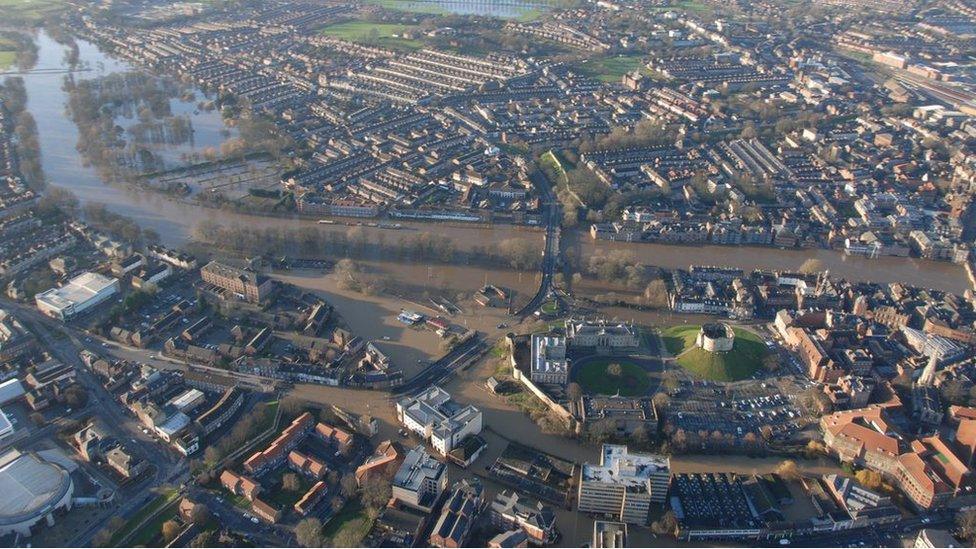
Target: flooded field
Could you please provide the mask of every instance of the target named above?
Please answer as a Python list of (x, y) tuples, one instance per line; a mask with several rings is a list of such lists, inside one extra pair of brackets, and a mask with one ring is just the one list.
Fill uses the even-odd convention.
[[(520, 288), (518, 295), (525, 295), (528, 300), (537, 282), (532, 275), (523, 276), (523, 283), (519, 284), (517, 273), (509, 271), (451, 266), (426, 266), (414, 264), (403, 265), (377, 262), (362, 262), (363, 269), (371, 276), (391, 276), (397, 286), (377, 295), (366, 295), (341, 288), (335, 274), (300, 272), (273, 275), (278, 279), (320, 295), (335, 307), (337, 312), (354, 333), (367, 340), (372, 340), (402, 368), (406, 378), (412, 377), (430, 361), (444, 354), (443, 339), (428, 329), (407, 326), (396, 320), (402, 309), (407, 309), (429, 316), (442, 316), (456, 326), (478, 330), (492, 341), (505, 333), (506, 329), (497, 327), (512, 320), (504, 308), (483, 308), (470, 300), (471, 293), (480, 288), (486, 278), (494, 284), (511, 288)], [(435, 308), (425, 296), (446, 296), (463, 310), (461, 314), (450, 316)]]

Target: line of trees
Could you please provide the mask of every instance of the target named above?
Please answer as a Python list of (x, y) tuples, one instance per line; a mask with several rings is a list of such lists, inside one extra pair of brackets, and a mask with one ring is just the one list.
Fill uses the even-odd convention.
[(542, 259), (542, 243), (540, 239), (511, 237), (496, 244), (475, 245), (465, 250), (458, 249), (453, 238), (432, 232), (423, 231), (398, 233), (397, 239), (389, 238), (390, 233), (383, 231), (370, 232), (361, 227), (352, 227), (345, 231), (309, 226), (296, 228), (240, 226), (230, 227), (209, 220), (198, 224), (193, 233), (194, 239), (202, 244), (246, 255), (296, 255), (310, 257), (332, 257), (397, 261), (430, 262), (445, 264), (477, 264), (525, 271), (537, 268)]

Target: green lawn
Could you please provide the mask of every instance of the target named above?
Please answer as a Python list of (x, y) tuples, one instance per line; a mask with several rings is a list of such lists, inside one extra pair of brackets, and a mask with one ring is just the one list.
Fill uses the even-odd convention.
[[(281, 468), (273, 474), (268, 476), (262, 483), (270, 489), (265, 492), (265, 496), (268, 502), (273, 504), (286, 511), (292, 508), (307, 490), (311, 488), (312, 484), (305, 476), (295, 473), (287, 468)], [(295, 491), (288, 491), (283, 489), (282, 484), (282, 479), (285, 474), (294, 474), (298, 477), (299, 483), (299, 488)]]
[(401, 38), (403, 33), (416, 29), (412, 26), (392, 23), (374, 23), (366, 21), (347, 21), (347, 22), (326, 26), (321, 32), (326, 35), (355, 42), (385, 47), (403, 49), (418, 49), (423, 47), (423, 42), (416, 39)]
[(133, 533), (132, 537), (127, 541), (127, 545), (133, 547), (141, 547), (159, 546), (153, 543), (162, 535), (162, 525), (167, 521), (172, 519), (176, 516), (178, 509), (178, 505), (173, 504), (163, 512), (159, 513), (155, 518), (148, 522), (141, 528)]
[(369, 532), (373, 524), (359, 500), (355, 499), (350, 501), (335, 515), (328, 521), (323, 530), (324, 539), (332, 540), (337, 537), (341, 537), (345, 541), (351, 542), (355, 540), (353, 545), (357, 545)]
[(748, 378), (761, 368), (763, 359), (768, 352), (764, 343), (757, 335), (744, 329), (733, 328), (736, 337), (732, 351), (725, 353), (713, 353), (697, 348), (695, 342), (700, 326), (696, 325), (673, 326), (662, 332), (662, 338), (668, 351), (675, 357), (678, 364), (697, 377), (708, 380), (721, 381), (733, 381)]
[[(584, 364), (577, 375), (577, 381), (586, 392), (613, 395), (618, 393), (622, 396), (640, 396), (646, 394), (650, 385), (648, 374), (642, 367), (633, 362), (616, 359), (595, 359)], [(623, 372), (617, 376), (611, 375), (608, 371), (608, 367), (612, 364), (619, 364)]]
[(583, 70), (594, 77), (604, 82), (613, 83), (619, 83), (624, 74), (637, 70), (643, 71), (645, 55), (618, 55), (589, 60), (583, 67)]
[[(172, 503), (178, 498), (179, 494), (178, 490), (173, 487), (162, 492), (152, 501), (143, 507), (127, 521), (125, 525), (112, 535), (110, 545), (115, 546), (122, 541), (122, 538), (139, 525), (143, 520)], [(165, 520), (158, 523), (161, 525)], [(161, 513), (162, 516), (168, 513)], [(156, 521), (154, 519), (150, 524)], [(136, 544), (130, 544), (131, 547)]]
[(41, 22), (48, 16), (60, 10), (65, 6), (63, 0), (0, 0), (0, 14), (2, 14), (4, 22), (9, 23), (19, 22), (35, 24)]
[(714, 10), (711, 6), (706, 3), (699, 0), (681, 0), (675, 4), (674, 7), (697, 13), (705, 13)]
[(0, 70), (4, 70), (14, 65), (16, 58), (16, 51), (4, 50), (0, 49)]

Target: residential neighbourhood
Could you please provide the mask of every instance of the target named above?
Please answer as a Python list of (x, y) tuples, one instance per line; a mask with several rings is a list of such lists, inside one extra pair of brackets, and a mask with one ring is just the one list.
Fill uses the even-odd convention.
[(0, 539), (9, 547), (624, 547), (673, 546), (960, 547), (976, 544), (976, 209), (976, 82), (973, 70), (976, 5), (968, 0), (630, 1), (290, 0), (215, 2), (0, 1), (0, 492)]

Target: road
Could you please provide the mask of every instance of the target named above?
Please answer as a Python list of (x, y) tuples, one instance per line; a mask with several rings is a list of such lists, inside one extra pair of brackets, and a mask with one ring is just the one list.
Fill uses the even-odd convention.
[(441, 382), (454, 372), (458, 367), (462, 367), (469, 361), (481, 356), (489, 347), (484, 343), (483, 336), (477, 333), (468, 340), (460, 344), (405, 383), (391, 392), (391, 396), (396, 397), (414, 393)]
[[(158, 444), (140, 430), (136, 420), (129, 415), (80, 359), (80, 350), (87, 349), (99, 355), (102, 351), (94, 345), (86, 345), (82, 340), (84, 336), (73, 329), (42, 314), (34, 308), (5, 299), (0, 299), (0, 306), (15, 313), (51, 354), (61, 362), (75, 366), (77, 382), (87, 390), (89, 397), (87, 410), (100, 419), (105, 428), (117, 439), (125, 442), (126, 446), (154, 465), (154, 471), (151, 477), (134, 487), (128, 487), (126, 497), (118, 499), (122, 503), (116, 514), (125, 518), (141, 508), (144, 498), (139, 494), (160, 485), (182, 481), (187, 473), (184, 459), (178, 459), (175, 452)], [(99, 524), (77, 534), (71, 545), (79, 547), (89, 545), (93, 537), (103, 525)], [(43, 433), (47, 433), (51, 426), (44, 427)]]
[(242, 536), (255, 545), (261, 547), (281, 547), (283, 539), (290, 545), (293, 535), (289, 530), (280, 526), (267, 524), (259, 520), (257, 524), (242, 515), (244, 511), (235, 507), (224, 499), (219, 497), (212, 492), (196, 486), (190, 486), (188, 494), (190, 499), (207, 507), (224, 529)]
[(546, 225), (545, 242), (542, 261), (540, 267), (542, 277), (538, 291), (530, 302), (515, 312), (515, 316), (524, 318), (532, 314), (541, 307), (549, 295), (552, 287), (552, 279), (556, 268), (558, 264), (559, 254), (560, 223), (558, 202), (547, 179), (540, 171), (536, 171), (531, 177), (532, 183), (539, 192), (542, 198), (543, 215)]

